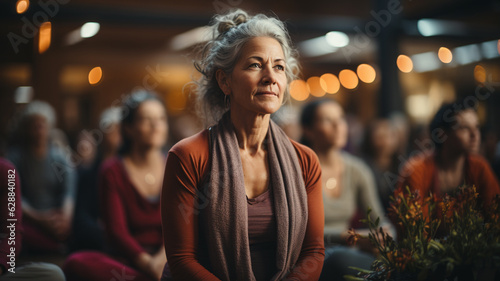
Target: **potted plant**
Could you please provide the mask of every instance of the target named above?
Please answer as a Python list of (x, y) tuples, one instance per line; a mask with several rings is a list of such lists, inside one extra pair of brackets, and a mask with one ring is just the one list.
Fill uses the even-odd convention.
[[(389, 210), (389, 216), (398, 229), (398, 240), (385, 233), (379, 225), (379, 219), (372, 221), (369, 216), (363, 221), (368, 224), (370, 231), (368, 238), (377, 247), (379, 254), (372, 266), (371, 270), (356, 269), (360, 272), (355, 276), (345, 276), (346, 280), (367, 280), (371, 281), (392, 280), (404, 280), (413, 281), (430, 280), (434, 281), (449, 280), (467, 281), (478, 280), (495, 280), (495, 270), (500, 269), (500, 198), (498, 194), (487, 207), (480, 203), (475, 186), (468, 186), (464, 185), (451, 194), (446, 194), (443, 199), (438, 200), (432, 195), (422, 198), (418, 192), (412, 192), (407, 186), (405, 190), (400, 190), (391, 200), (391, 206)], [(352, 230), (347, 242), (354, 244), (361, 236)]]

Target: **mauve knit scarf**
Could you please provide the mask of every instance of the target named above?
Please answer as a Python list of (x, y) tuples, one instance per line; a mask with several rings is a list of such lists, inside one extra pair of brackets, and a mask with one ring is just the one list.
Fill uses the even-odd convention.
[[(208, 203), (200, 212), (200, 227), (203, 234), (206, 238), (210, 268), (215, 275), (222, 280), (255, 280), (252, 269), (249, 245), (247, 203), (242, 166), (237, 139), (230, 118), (231, 113), (227, 112), (216, 126), (212, 127), (210, 132), (211, 144), (210, 150), (211, 166), (210, 179), (202, 192), (209, 198)], [(277, 225), (276, 239), (277, 243), (276, 264), (277, 273), (272, 280), (280, 280), (286, 277), (297, 261), (300, 254), (306, 230), (307, 220), (307, 196), (301, 169), (295, 149), (287, 136), (272, 120), (265, 141), (268, 151), (270, 179), (270, 186), (274, 200), (274, 208)]]

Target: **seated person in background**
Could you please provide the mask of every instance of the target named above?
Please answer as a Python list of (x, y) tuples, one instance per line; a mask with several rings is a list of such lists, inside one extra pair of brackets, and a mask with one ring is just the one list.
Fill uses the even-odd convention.
[(378, 119), (371, 122), (366, 131), (363, 143), (363, 155), (366, 162), (371, 169), (375, 177), (375, 181), (379, 196), (384, 210), (388, 209), (390, 205), (390, 197), (394, 192), (397, 177), (399, 162), (397, 158), (399, 145), (398, 135), (395, 128), (389, 119)]
[[(22, 244), (22, 221), (21, 200), (20, 196), (21, 192), (21, 187), (19, 183), (18, 170), (9, 162), (0, 157), (0, 259), (0, 281), (12, 280), (55, 281), (65, 281), (64, 275), (61, 269), (55, 265), (44, 263), (31, 263), (23, 265), (18, 264), (19, 256)], [(11, 207), (15, 211), (10, 211)], [(14, 248), (14, 253), (10, 250)], [(15, 228), (11, 228), (12, 224)], [(14, 234), (10, 234), (12, 230)]]
[(165, 156), (162, 151), (167, 139), (167, 119), (166, 110), (163, 103), (157, 96), (143, 91), (139, 91), (132, 94), (124, 101), (121, 126), (122, 138), (122, 146), (118, 157), (111, 158), (102, 165), (99, 178), (100, 210), (111, 251), (111, 257), (103, 253), (87, 251), (74, 253), (65, 261), (64, 270), (69, 281), (78, 280), (108, 281), (121, 276), (126, 276), (137, 281), (148, 280), (146, 281), (159, 280), (166, 262), (166, 257), (162, 241), (162, 233), (160, 203), (160, 198), (165, 162)]
[(24, 217), (24, 251), (29, 252), (64, 252), (66, 242), (70, 234), (73, 213), (75, 193), (75, 174), (71, 164), (67, 162), (68, 157), (59, 149), (50, 143), (50, 132), (55, 125), (56, 117), (53, 109), (48, 103), (40, 101), (34, 101), (27, 105), (22, 115), (19, 130), (20, 136), (18, 146), (9, 149), (7, 157), (18, 168), (18, 176), (23, 185), (21, 197)]
[(299, 110), (293, 107), (288, 105), (284, 105), (275, 113), (271, 115), (271, 119), (286, 133), (289, 138), (295, 141), (299, 142), (302, 135), (302, 129), (298, 121), (299, 116)]
[[(381, 226), (387, 231), (393, 231), (393, 227), (387, 219), (381, 206), (375, 185), (375, 180), (369, 168), (359, 159), (341, 150), (347, 143), (347, 125), (342, 107), (332, 99), (320, 99), (307, 104), (303, 109), (300, 120), (303, 130), (303, 142), (314, 150), (319, 158), (322, 171), (323, 185), (323, 197), (325, 213), (325, 227), (324, 231), (325, 245), (325, 260), (320, 280), (344, 280), (344, 275), (357, 273), (349, 268), (350, 266), (368, 269), (375, 258), (373, 254), (375, 250), (368, 239), (361, 239), (358, 243), (361, 249), (351, 248), (346, 245), (346, 241), (351, 222), (359, 208), (366, 214), (366, 210), (371, 209), (371, 219), (375, 221), (378, 216), (381, 221)], [(361, 229), (356, 231), (363, 235), (368, 235), (368, 230)]]
[(120, 126), (121, 109), (118, 107), (107, 108), (102, 114), (99, 123), (99, 131), (102, 135), (101, 143), (97, 144), (89, 143), (89, 145), (98, 145), (98, 149), (96, 158), (90, 167), (84, 167), (80, 166), (78, 170), (78, 188), (73, 225), (73, 238), (71, 247), (73, 251), (87, 249), (98, 250), (103, 251), (105, 244), (102, 227), (99, 222), (99, 213), (98, 190), (98, 175), (99, 169), (102, 163), (112, 157), (115, 156), (121, 143)]
[[(480, 144), (479, 123), (477, 113), (472, 108), (464, 107), (464, 103), (458, 103), (442, 105), (432, 120), (429, 127), (430, 136), (435, 146), (435, 151), (431, 153), (418, 155), (408, 160), (402, 173), (397, 193), (407, 186), (412, 190), (419, 190), (422, 199), (432, 193), (438, 198), (442, 198), (443, 194), (454, 190), (465, 183), (469, 186), (475, 185), (480, 198), (487, 205), (496, 195), (500, 193), (499, 183), (486, 160), (476, 153)], [(428, 209), (423, 209), (425, 215)]]

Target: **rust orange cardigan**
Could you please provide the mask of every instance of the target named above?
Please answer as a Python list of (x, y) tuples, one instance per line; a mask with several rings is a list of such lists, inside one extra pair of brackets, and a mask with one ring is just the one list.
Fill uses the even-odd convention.
[[(417, 158), (411, 158), (406, 164), (401, 174), (403, 180), (399, 183), (397, 191), (409, 185), (410, 191), (419, 190), (422, 197), (428, 196), (430, 192), (436, 195), (436, 198), (440, 198), (443, 193), (438, 190), (437, 181), (437, 169), (435, 163), (435, 154), (430, 154), (423, 157)], [(465, 162), (464, 169), (464, 182), (468, 185), (475, 185), (480, 198), (485, 204), (489, 204), (496, 194), (500, 194), (500, 186), (491, 168), (486, 160), (482, 157), (478, 155), (468, 155)]]
[[(203, 266), (207, 261), (206, 247), (202, 243), (211, 243), (200, 237), (198, 215), (203, 208), (203, 200), (196, 205), (196, 194), (198, 186), (203, 180), (209, 166), (208, 129), (199, 133), (176, 144), (168, 153), (161, 204), (164, 240), (168, 262), (174, 280), (219, 280), (213, 273)], [(322, 196), (321, 169), (318, 158), (312, 150), (298, 143), (291, 141), (297, 153), (299, 163), (302, 170), (307, 194), (308, 210), (308, 222), (306, 228), (306, 233), (299, 258), (292, 272), (287, 276), (286, 280), (317, 280), (321, 272), (324, 258), (324, 242), (323, 238), (324, 220), (324, 214)], [(174, 229), (174, 231), (165, 231), (166, 228)]]

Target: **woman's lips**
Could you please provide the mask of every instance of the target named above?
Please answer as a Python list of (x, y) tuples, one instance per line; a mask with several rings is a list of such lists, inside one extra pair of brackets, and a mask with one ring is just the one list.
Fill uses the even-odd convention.
[(271, 91), (260, 91), (256, 93), (256, 96), (262, 96), (260, 95), (267, 96), (278, 96), (277, 94)]

